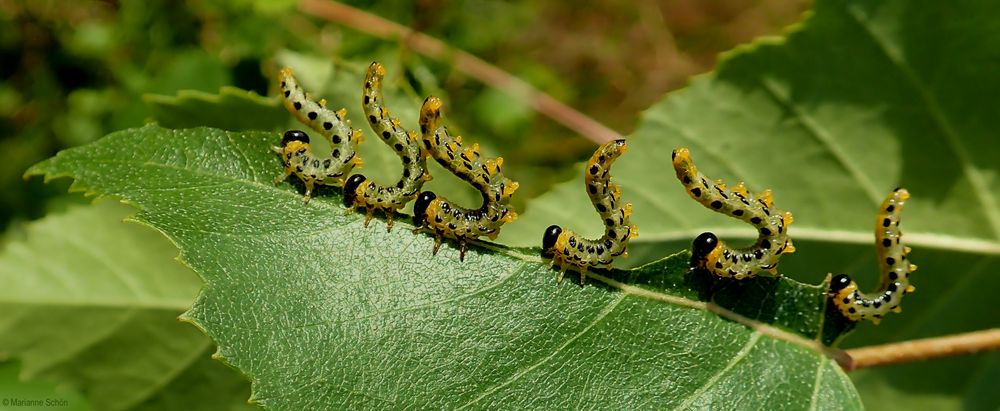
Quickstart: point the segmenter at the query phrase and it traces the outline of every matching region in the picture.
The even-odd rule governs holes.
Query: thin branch
[[[928,338],[861,348],[846,351],[853,360],[850,365],[844,368],[849,371],[855,369],[925,360],[944,357],[962,355],[1000,349],[1000,328],[939,337]]]
[[[439,40],[391,21],[355,8],[331,0],[301,0],[298,7],[304,13],[346,26],[364,33],[386,40],[400,40],[411,49],[428,57],[440,60],[448,60],[460,71],[523,102],[535,110],[590,140],[600,144],[619,138],[620,134],[589,117],[560,102],[529,84],[470,54],[453,48]]]

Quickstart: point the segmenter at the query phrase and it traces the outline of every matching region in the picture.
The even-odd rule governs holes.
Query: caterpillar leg
[[[370,222],[373,218],[374,209],[368,206],[365,210],[365,215],[364,226],[367,228]]]
[[[307,203],[311,200],[311,195],[314,189],[314,182],[310,180],[306,181],[304,181],[304,182],[306,189],[303,199],[303,203]]]
[[[580,282],[581,286],[585,285],[587,276],[587,268],[588,267],[584,266],[578,270],[580,274]]]
[[[393,223],[393,219],[395,214],[394,210],[389,209],[391,210],[386,211],[386,214],[387,232],[391,232],[392,231]]]
[[[562,265],[559,266],[560,270],[557,276],[557,284],[561,284],[564,278],[566,271],[566,267]]]
[[[436,255],[436,254],[439,250],[442,244],[442,237],[438,234],[435,239],[435,244],[432,250],[432,256]]]
[[[462,239],[459,240],[460,250],[460,261],[464,262],[464,256],[467,250],[467,244],[466,240]]]

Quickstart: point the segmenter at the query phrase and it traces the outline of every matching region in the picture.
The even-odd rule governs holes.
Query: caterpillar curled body
[[[437,240],[431,254],[436,254],[444,237],[458,240],[460,248],[460,259],[464,260],[467,242],[485,236],[495,240],[502,225],[515,219],[518,215],[509,204],[509,200],[520,184],[505,177],[501,170],[503,158],[489,159],[481,156],[478,144],[463,149],[460,136],[452,137],[442,122],[440,112],[443,103],[437,97],[428,97],[421,107],[419,120],[424,148],[442,166],[477,189],[482,194],[483,202],[479,209],[470,209],[459,206],[429,191],[422,192],[414,204],[414,224],[418,230],[426,230],[434,233]]]
[[[303,200],[308,203],[315,184],[337,186],[343,186],[347,175],[354,167],[361,165],[361,161],[356,152],[357,146],[362,140],[361,132],[351,128],[350,120],[346,119],[346,110],[342,109],[336,112],[327,109],[325,100],[314,101],[297,82],[290,68],[286,67],[279,71],[278,77],[285,107],[302,123],[308,126],[326,138],[332,147],[329,155],[319,156],[312,151],[307,134],[298,130],[287,131],[282,138],[281,146],[271,148],[280,155],[284,166],[284,174],[274,181],[278,185],[293,173],[302,180],[306,188]]]
[[[909,275],[918,268],[907,259],[911,249],[901,243],[900,216],[905,202],[909,197],[908,191],[902,188],[896,188],[882,203],[876,218],[875,230],[877,254],[881,273],[881,285],[874,295],[863,293],[858,290],[858,286],[847,274],[840,274],[832,278],[829,292],[833,302],[837,308],[844,316],[853,321],[865,319],[878,323],[888,311],[901,312],[899,305],[903,295],[915,291],[915,287],[909,284]]]
[[[621,204],[621,187],[611,182],[610,169],[612,163],[627,149],[626,140],[620,139],[605,144],[596,151],[587,163],[585,171],[585,185],[591,201],[605,223],[605,234],[597,240],[584,239],[572,231],[555,225],[548,227],[543,235],[542,246],[542,254],[560,267],[560,271],[557,281],[561,281],[567,268],[572,267],[581,273],[581,284],[585,281],[587,269],[593,267],[610,265],[615,257],[626,254],[628,239],[638,236],[637,227],[629,222],[633,207],[629,203]]]
[[[382,82],[385,75],[385,68],[380,64],[374,61],[367,70],[362,99],[365,114],[373,131],[385,144],[392,148],[403,164],[403,171],[400,180],[393,186],[387,187],[380,185],[360,174],[355,174],[348,179],[344,187],[344,202],[348,207],[366,211],[366,226],[375,211],[383,212],[387,219],[387,229],[391,231],[394,214],[406,204],[416,198],[424,183],[432,178],[426,168],[426,155],[420,146],[420,140],[416,133],[407,130],[401,126],[399,120],[391,115],[384,103],[382,92]]]
[[[788,227],[793,221],[792,213],[773,209],[773,202],[770,190],[766,190],[756,195],[751,195],[742,182],[728,189],[720,180],[712,181],[697,170],[686,148],[677,148],[671,156],[676,175],[692,198],[711,210],[739,219],[755,227],[759,234],[754,244],[744,248],[731,248],[711,232],[702,233],[693,241],[691,268],[701,268],[721,277],[731,277],[737,280],[752,277],[763,271],[774,273],[781,255],[794,252],[794,247],[787,231]]]

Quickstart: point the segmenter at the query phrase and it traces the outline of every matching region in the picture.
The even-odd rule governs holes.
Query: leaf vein
[[[804,130],[828,150],[832,156],[852,177],[862,188],[874,205],[881,201],[881,196],[868,175],[851,162],[846,152],[835,142],[835,138],[828,133],[821,125],[792,102],[790,97],[781,93],[774,81],[767,79],[761,81],[762,88],[781,106],[792,112]]]
[[[560,353],[568,346],[579,338],[587,333],[604,320],[629,294],[622,292],[603,309],[596,316],[591,322],[576,334],[569,338],[549,355],[522,369],[503,382],[487,389],[480,395],[467,403],[457,408],[459,409],[466,409],[504,387],[516,381],[528,373],[543,365]]]
[[[516,269],[510,270],[509,274],[499,278],[496,282],[486,286],[478,288],[472,291],[452,298],[430,302],[423,304],[389,310],[378,311],[364,316],[355,317],[345,320],[336,320],[297,325],[292,328],[305,328],[328,325],[346,325],[389,314],[393,314],[420,310],[440,306],[446,304],[460,301],[474,297],[496,288],[504,284],[517,274],[523,272],[523,268],[527,267],[528,263],[524,262]]]
[[[718,371],[703,384],[694,392],[683,400],[675,409],[685,409],[690,407],[692,403],[706,393],[710,388],[715,386],[722,377],[730,370],[747,357],[759,340],[762,335],[760,332],[753,331],[744,346],[740,349],[727,365]]]

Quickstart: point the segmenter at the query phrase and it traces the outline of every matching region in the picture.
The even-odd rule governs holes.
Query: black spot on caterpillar
[[[384,212],[387,219],[387,229],[391,231],[394,214],[406,204],[416,198],[424,182],[431,180],[426,168],[426,153],[420,148],[420,141],[416,134],[403,128],[397,118],[391,116],[389,109],[385,106],[382,91],[382,84],[386,68],[374,61],[367,70],[362,99],[364,112],[374,133],[399,156],[403,163],[403,173],[399,181],[394,186],[384,187],[360,174],[350,176],[344,188],[344,202],[348,207],[366,210],[365,226],[370,221],[374,211]]]
[[[910,285],[909,276],[918,267],[908,262],[907,257],[911,250],[900,241],[902,234],[899,227],[901,213],[905,202],[909,197],[908,191],[902,188],[897,188],[883,201],[876,217],[875,230],[877,254],[881,273],[881,285],[874,295],[860,292],[856,283],[847,274],[839,274],[831,279],[829,293],[834,304],[843,315],[853,321],[867,319],[877,324],[888,311],[901,312],[900,304],[904,294],[915,292],[915,287]]]
[[[460,260],[464,260],[468,241],[484,236],[495,239],[502,225],[515,219],[518,215],[509,204],[509,199],[518,187],[518,183],[506,178],[501,171],[502,158],[490,159],[481,157],[478,144],[474,144],[469,148],[461,148],[461,137],[452,137],[442,123],[440,113],[442,101],[435,97],[428,97],[423,103],[420,113],[420,126],[425,149],[442,166],[480,191],[483,198],[483,205],[477,209],[466,209],[428,191],[421,193],[414,205],[414,224],[418,230],[432,231],[438,239],[431,254],[436,254],[444,237],[455,239],[460,243]]]
[[[791,213],[772,209],[772,196],[770,190],[766,190],[755,196],[750,194],[742,182],[728,190],[721,180],[712,181],[697,170],[686,148],[677,148],[671,156],[676,175],[692,198],[711,210],[739,219],[752,225],[758,230],[758,240],[749,247],[736,249],[729,247],[710,232],[702,233],[693,241],[691,267],[704,269],[719,277],[732,277],[738,280],[755,276],[761,271],[775,272],[781,254],[794,252],[794,247],[788,235],[788,226],[794,221]]]
[[[303,200],[308,203],[315,184],[337,186],[343,186],[347,175],[354,167],[361,165],[361,160],[356,154],[356,149],[362,138],[360,130],[352,129],[344,108],[337,112],[326,109],[326,100],[314,101],[298,84],[290,67],[280,69],[278,77],[285,107],[301,122],[322,135],[330,142],[333,151],[327,156],[317,156],[311,150],[308,137],[304,132],[297,130],[286,131],[280,147],[271,147],[281,157],[284,167],[284,174],[275,180],[275,184],[279,184],[293,173],[302,180],[306,188]]]
[[[628,221],[632,212],[632,204],[620,204],[620,186],[611,183],[610,168],[612,164],[627,148],[625,139],[621,139],[604,144],[592,156],[586,165],[585,174],[585,185],[591,201],[605,223],[606,228],[604,236],[596,240],[585,239],[572,231],[555,225],[548,227],[543,235],[542,246],[542,254],[560,267],[560,271],[557,281],[561,281],[567,268],[572,267],[581,273],[581,284],[585,281],[587,268],[610,265],[616,256],[627,255],[627,244],[629,239],[638,236],[637,227]]]

